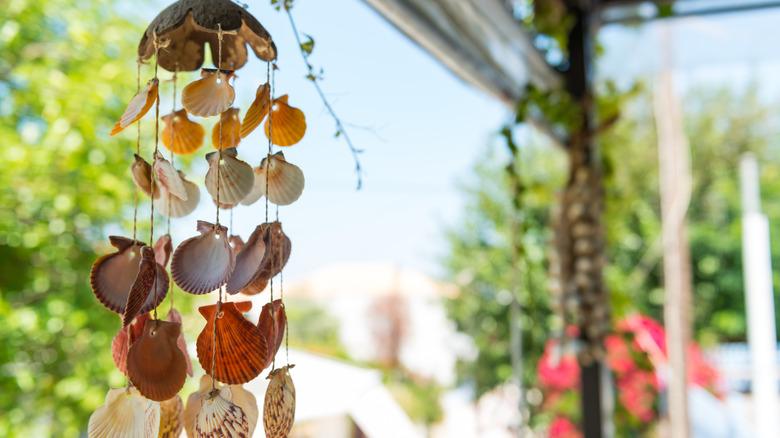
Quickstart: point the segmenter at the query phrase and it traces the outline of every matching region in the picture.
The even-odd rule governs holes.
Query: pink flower
[[[582,434],[577,429],[576,425],[567,418],[559,416],[554,419],[550,425],[548,434],[549,438],[581,438]]]
[[[607,354],[606,356],[608,365],[616,374],[621,375],[627,373],[636,368],[631,352],[627,343],[620,335],[608,335],[604,341]]]
[[[620,401],[627,411],[643,422],[647,422],[653,420],[656,415],[654,407],[654,403],[658,394],[658,384],[654,373],[640,370],[635,370],[618,379],[617,383]]]
[[[541,385],[547,389],[556,390],[564,390],[576,388],[579,381],[579,367],[576,358],[572,355],[563,355],[558,351],[557,344],[554,340],[549,340],[546,344],[544,352],[538,363],[537,368],[538,378]]]

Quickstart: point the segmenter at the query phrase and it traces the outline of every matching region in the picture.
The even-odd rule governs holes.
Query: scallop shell
[[[247,418],[247,422],[249,427],[249,437],[253,436],[259,417],[259,410],[256,398],[253,394],[245,389],[240,385],[229,385],[230,392],[231,396],[230,401],[241,408]]]
[[[189,119],[186,109],[181,109],[162,117],[164,127],[161,132],[161,138],[162,142],[167,149],[177,154],[189,154],[194,152],[202,146],[205,135],[205,129],[200,124]]]
[[[284,338],[286,329],[287,321],[284,305],[281,298],[270,303],[265,304],[262,309],[258,322],[258,327],[267,340],[269,348],[269,355],[272,359],[278,351]]]
[[[153,168],[156,184],[159,185],[161,192],[166,192],[182,200],[186,201],[188,197],[187,189],[181,176],[171,163],[167,160],[158,152],[156,153]]]
[[[246,137],[255,130],[266,116],[270,108],[270,85],[266,83],[259,86],[256,92],[256,97],[255,99],[247,111],[241,124],[240,135],[242,139]]]
[[[218,177],[219,179],[219,204],[238,204],[251,190],[254,183],[254,174],[250,165],[236,157],[237,153],[235,148],[229,148],[222,151],[220,160],[220,152],[213,152],[206,155],[206,158],[209,164],[209,169],[206,175],[205,182],[206,188],[213,199],[217,202],[217,198]]]
[[[163,401],[174,397],[183,386],[186,378],[186,361],[177,344],[178,337],[181,332],[181,324],[173,322],[158,320],[150,320],[145,325],[143,334],[130,347],[127,364],[128,377],[141,394],[152,400]]]
[[[261,224],[264,230],[264,240],[266,244],[266,252],[257,274],[253,281],[246,287],[241,292],[248,295],[253,295],[263,291],[265,289],[267,282],[281,271],[289,259],[291,252],[291,241],[283,232],[280,222]]]
[[[272,371],[268,377],[271,381],[268,386],[265,396],[263,413],[263,417],[265,433],[267,438],[286,438],[293,426],[295,411],[295,388],[289,373],[289,369],[293,367],[289,365]]]
[[[286,161],[282,152],[277,153],[263,159],[258,167],[254,169],[255,178],[253,187],[250,193],[243,199],[242,204],[251,205],[267,193],[270,202],[279,205],[288,205],[294,202],[301,196],[305,183],[304,175],[299,167]]]
[[[90,275],[90,285],[97,299],[108,309],[121,315],[125,312],[128,296],[140,269],[141,258],[141,250],[146,244],[128,238],[116,236],[109,236],[110,244],[115,247],[117,251],[101,257],[93,264]],[[156,292],[150,293],[146,301],[138,313],[146,313],[164,300],[168,290],[168,277],[164,269],[158,265],[156,284]]]
[[[164,268],[167,267],[171,254],[173,250],[172,245],[172,237],[168,234],[164,234],[158,238],[154,245],[154,251],[155,259],[158,264]]]
[[[306,130],[306,122],[304,113],[299,109],[293,107],[288,104],[288,95],[283,95],[275,100],[264,126],[265,128],[266,137],[271,138],[273,144],[280,146],[290,146],[296,144],[304,137]]]
[[[259,225],[251,235],[248,242],[243,247],[236,256],[236,266],[226,286],[226,292],[230,294],[236,294],[248,285],[254,279],[263,260],[265,252],[264,229]]]
[[[230,108],[220,115],[220,121],[212,128],[212,143],[215,149],[223,149],[237,147],[241,140],[240,131],[241,133],[241,122],[239,116],[239,108]]]
[[[163,267],[157,264],[155,257],[154,250],[150,247],[144,245],[141,249],[141,260],[139,269],[128,295],[126,304],[122,317],[123,327],[126,327],[139,313],[144,304],[153,292],[155,287],[155,283],[159,277],[158,273],[161,270],[165,280],[165,288],[168,289],[168,278],[167,273]]]
[[[186,179],[183,172],[179,171],[179,176],[184,185],[187,196],[186,201],[170,194],[166,190],[162,189],[159,197],[154,200],[155,210],[166,216],[175,218],[187,216],[194,211],[198,204],[200,199],[200,190],[196,184]]]
[[[147,438],[153,438],[157,436],[160,423],[160,408],[158,403],[148,400],[141,396],[135,388],[120,388],[109,390],[103,405],[96,410],[90,417],[88,425],[88,438],[124,438],[128,437]]]
[[[195,436],[200,438],[223,437],[239,438],[249,436],[249,427],[246,415],[239,406],[229,401],[231,389],[224,387],[219,390],[212,391],[204,401],[196,417],[195,428]]]
[[[205,294],[217,289],[225,284],[233,270],[235,262],[235,258],[230,248],[226,227],[209,223],[204,221],[198,221],[197,229],[201,235],[187,239],[179,245],[173,255],[171,266],[171,272],[175,283],[184,291],[194,294]]]
[[[193,371],[191,359],[187,347],[186,342],[183,331],[181,331],[177,339],[177,346],[183,354],[185,359],[186,365],[187,374],[191,377],[193,376]],[[166,320],[174,323],[182,324],[182,318],[180,312],[174,308],[171,308],[166,316]]]
[[[180,437],[183,427],[183,402],[180,396],[176,395],[176,396],[160,403],[160,426],[158,436],[158,438],[176,438]]]
[[[127,327],[120,328],[112,341],[112,357],[116,366],[123,374],[127,374],[127,354],[130,346],[136,339],[142,335],[145,323],[150,318],[148,313],[137,316],[133,322]]]
[[[158,86],[159,82],[157,78],[153,78],[147,83],[146,87],[133,97],[124,112],[119,121],[117,121],[110,134],[113,136],[120,132],[128,126],[142,118],[150,109],[158,97]]]
[[[208,321],[199,336],[196,344],[199,361],[204,370],[218,381],[231,384],[239,384],[248,382],[260,374],[269,361],[267,357],[268,350],[266,341],[257,327],[245,318],[242,313],[251,310],[251,301],[243,302],[230,302],[200,307],[199,311]],[[214,332],[216,332],[216,354],[212,356],[213,348],[215,343]]]
[[[195,437],[195,427],[196,417],[202,406],[203,402],[212,390],[212,386],[217,389],[221,388],[221,383],[214,381],[209,375],[204,375],[200,377],[199,389],[189,395],[187,400],[183,415],[183,420],[185,432],[188,437]]]
[[[150,164],[137,154],[134,154],[134,162],[131,167],[131,172],[133,180],[136,186],[149,196],[155,198],[159,198],[159,191],[157,187],[155,187],[154,196],[152,196],[152,169]]]
[[[229,108],[232,104],[235,98],[235,91],[229,80],[233,77],[234,72],[230,71],[203,68],[201,71],[201,78],[187,85],[182,92],[182,103],[184,107],[189,113],[197,116],[206,117],[214,116],[220,114]]]

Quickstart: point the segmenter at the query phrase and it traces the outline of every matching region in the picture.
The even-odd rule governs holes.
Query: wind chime
[[[250,13],[230,0],[179,0],[162,11],[149,25],[138,47],[137,93],[110,134],[114,135],[136,123],[136,148],[131,172],[136,188],[132,237],[109,236],[115,251],[99,258],[93,265],[90,278],[93,293],[106,308],[120,315],[122,326],[111,344],[114,363],[128,378],[127,387],[109,390],[104,404],[89,418],[89,437],[178,437],[184,428],[190,437],[252,437],[260,413],[254,396],[241,386],[271,367],[263,411],[266,437],[286,438],[293,424],[296,394],[289,372],[291,364],[276,368],[275,358],[287,330],[282,282],[278,282],[282,298],[274,300],[274,278],[281,273],[291,254],[291,242],[282,229],[278,208],[298,200],[304,188],[304,174],[279,151],[274,154],[274,146],[289,147],[301,141],[306,129],[305,114],[289,104],[288,96],[275,97],[274,81],[277,52],[270,35]],[[175,156],[194,153],[203,145],[206,131],[193,117],[216,118],[211,138],[215,151],[205,154],[208,166],[204,184],[216,207],[214,221],[197,220],[197,235],[184,241],[173,251],[169,220],[192,214],[200,200],[200,188],[175,166]],[[196,341],[197,357],[205,373],[197,391],[190,395],[185,405],[178,394],[192,370],[181,326],[181,314],[175,309],[168,269],[170,259],[170,277],[184,292],[199,295],[216,292],[216,303],[198,309],[207,322]],[[234,105],[236,72],[248,62],[247,44],[266,65],[266,82],[258,87],[254,100],[243,117]],[[258,225],[246,241],[220,222],[220,210],[233,210],[240,205],[249,206],[264,197],[265,222]],[[264,121],[268,153],[255,169],[238,157],[238,145]],[[225,294],[254,295],[268,289],[270,296],[256,323],[243,316],[251,309],[251,301],[225,302]],[[154,108],[154,147],[149,162],[142,156],[140,119]],[[160,117],[160,68],[172,73],[172,112]],[[150,198],[149,238],[146,242],[138,237],[139,191]],[[200,77],[183,88],[180,96],[183,108],[177,109],[177,79],[182,73],[200,70]],[[155,241],[155,212],[167,218],[167,232]],[[154,76],[141,87],[141,62],[153,62]],[[171,306],[165,319],[158,319],[157,308],[169,293]],[[215,68],[203,68],[207,42]],[[276,205],[276,219],[269,222],[269,202]],[[160,140],[171,154],[167,160],[158,148]]]

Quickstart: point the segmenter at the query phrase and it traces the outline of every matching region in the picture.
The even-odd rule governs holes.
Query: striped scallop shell
[[[151,108],[158,97],[158,88],[159,82],[157,78],[153,78],[147,83],[146,87],[133,97],[124,112],[119,121],[117,121],[110,134],[115,135],[133,123],[141,119]]]
[[[133,180],[137,188],[141,190],[149,196],[152,196],[152,166],[137,154],[134,154],[134,161],[131,167],[131,172]],[[159,188],[155,187],[153,198],[159,198]]]
[[[266,83],[259,86],[256,94],[256,98],[248,109],[241,124],[240,134],[243,139],[253,132],[266,116],[270,108],[270,85]]]
[[[132,344],[128,353],[127,364],[127,374],[130,380],[143,396],[155,401],[164,401],[176,396],[186,380],[186,361],[177,344],[178,337],[181,332],[181,324],[162,320],[150,320],[145,325],[143,335]]]
[[[271,381],[266,391],[264,403],[263,416],[265,433],[267,438],[286,438],[291,430],[293,425],[295,413],[295,388],[289,373],[289,369],[293,367],[289,365],[284,367],[273,370],[268,377]]]
[[[208,375],[203,375],[200,379],[199,388],[188,396],[183,415],[183,421],[185,432],[188,437],[195,437],[195,424],[197,415],[201,408],[204,400],[207,398],[212,389],[212,384],[217,390],[223,386],[220,383],[215,381]]]
[[[246,415],[249,428],[249,437],[253,436],[259,417],[259,410],[256,397],[250,392],[245,389],[240,385],[229,385],[230,392],[231,396],[230,401],[241,408],[245,415]]]
[[[281,299],[277,299],[271,303],[268,303],[263,306],[258,322],[258,327],[267,340],[269,349],[269,356],[272,360],[278,351],[284,338],[287,322],[285,309]]]
[[[134,388],[119,388],[108,390],[104,404],[100,407],[90,416],[87,434],[89,438],[124,438],[128,437],[147,438],[157,438],[160,422],[160,410],[159,403],[146,399]]]
[[[194,152],[202,146],[205,135],[205,129],[200,124],[189,119],[186,109],[182,109],[161,117],[165,127],[161,130],[161,138],[162,142],[167,149],[177,154],[189,154]]]
[[[249,437],[249,426],[246,415],[239,406],[229,401],[231,389],[224,387],[217,391],[213,391],[203,402],[199,412],[196,417],[195,428],[195,437],[202,438],[222,437],[229,438],[238,438]]]
[[[155,211],[159,211],[162,215],[174,218],[185,217],[194,211],[198,204],[200,199],[200,191],[197,185],[191,181],[187,180],[183,172],[177,171],[182,182],[186,192],[186,199],[182,199],[170,193],[162,187],[160,191],[161,195],[154,200]]]
[[[199,336],[196,344],[199,361],[204,370],[218,381],[230,384],[242,384],[254,379],[269,364],[267,343],[257,327],[243,316],[243,312],[248,312],[251,308],[251,301],[231,302],[200,307],[199,310],[207,322]],[[213,356],[213,348],[216,343],[216,354]],[[218,340],[215,344],[214,334]]]
[[[160,408],[161,412],[160,419],[160,426],[158,436],[158,438],[178,438],[181,434],[183,427],[183,402],[180,396],[176,394],[176,396],[160,403]]]
[[[182,104],[187,111],[195,116],[208,117],[220,114],[229,108],[232,104],[235,98],[235,90],[229,82],[233,75],[233,71],[219,71],[215,69],[201,69],[201,78],[187,85],[182,92]]]
[[[165,269],[156,262],[154,251],[151,247],[143,246],[141,249],[141,259],[138,273],[129,291],[124,311],[122,315],[123,328],[131,323],[139,313],[144,304],[152,293],[156,282],[159,278],[158,273],[161,268],[164,275],[166,290],[169,281]]]
[[[282,151],[277,153],[263,159],[258,167],[254,169],[254,184],[250,193],[243,199],[242,204],[251,205],[267,193],[270,202],[279,205],[288,205],[294,202],[301,196],[305,183],[305,179],[303,173],[299,167],[286,161]]]
[[[217,289],[225,284],[234,268],[235,258],[230,248],[226,227],[214,225],[204,221],[198,221],[197,228],[201,235],[190,238],[181,243],[174,252],[171,264],[171,271],[174,281],[182,290],[194,294],[205,294]]]
[[[258,226],[249,238],[249,240],[236,255],[236,266],[226,286],[226,292],[230,294],[236,294],[248,285],[255,277],[264,257],[266,248],[264,240],[264,233],[262,228]]]
[[[223,149],[237,147],[241,140],[241,122],[239,116],[239,108],[230,108],[220,115],[220,121],[212,128],[212,143],[215,149]]]
[[[288,103],[288,96],[284,95],[275,100],[264,126],[266,137],[271,138],[273,144],[280,146],[290,146],[296,144],[304,137],[306,130],[306,122],[304,113],[300,109],[292,107]]]
[[[252,189],[254,182],[254,174],[250,165],[240,159],[236,158],[237,154],[235,148],[229,148],[222,151],[220,161],[220,152],[213,152],[206,155],[206,158],[209,164],[209,169],[206,175],[205,182],[206,188],[216,203],[219,195],[219,204],[229,204],[234,205],[243,200]],[[217,189],[219,186],[219,193]]]
[[[90,275],[90,285],[97,299],[108,309],[121,315],[125,310],[129,294],[139,272],[141,261],[141,250],[146,244],[128,238],[116,236],[109,236],[110,244],[117,249],[115,252],[102,256],[93,264]],[[155,282],[156,292],[150,293],[144,304],[138,313],[146,313],[164,300],[168,290],[168,277],[164,269],[158,265],[157,270],[157,278]]]

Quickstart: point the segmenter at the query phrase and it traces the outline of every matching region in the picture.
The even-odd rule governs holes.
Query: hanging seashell
[[[109,236],[110,243],[118,250],[116,252],[102,256],[93,264],[90,275],[90,285],[97,299],[108,309],[121,315],[124,313],[130,291],[140,270],[141,258],[141,248],[145,247],[144,243],[120,236]],[[164,300],[168,290],[168,281],[167,274],[163,268],[158,265],[157,272],[157,278],[154,283],[157,290],[150,294],[138,313],[146,313]]]
[[[209,164],[209,169],[206,175],[205,182],[206,188],[216,203],[219,197],[219,204],[238,204],[251,190],[254,183],[254,174],[250,165],[240,159],[236,158],[237,152],[235,148],[229,148],[222,151],[220,156],[220,152],[211,152],[205,156]],[[217,189],[219,184],[219,194]]]
[[[188,197],[188,193],[183,180],[179,173],[168,160],[167,160],[158,152],[156,153],[153,169],[156,180],[156,184],[159,185],[162,192],[166,192],[182,200],[186,201]]]
[[[199,361],[204,370],[218,381],[231,384],[239,384],[248,382],[257,376],[269,362],[267,355],[268,351],[267,343],[257,327],[245,318],[242,313],[251,310],[251,301],[243,302],[228,302],[200,307],[199,310],[207,322],[199,336],[196,344]],[[214,335],[216,335],[216,354],[212,353],[215,342]]]
[[[256,276],[264,257],[266,249],[264,239],[264,229],[259,225],[251,235],[248,242],[236,256],[236,266],[227,283],[226,288],[226,292],[230,294],[236,294],[248,285]]]
[[[240,251],[244,248],[245,244],[242,238],[238,235],[231,235],[229,238],[229,242],[231,246],[233,253],[237,255]]]
[[[266,391],[264,403],[263,417],[265,433],[267,438],[286,438],[291,430],[293,425],[295,412],[295,389],[288,370],[295,365],[289,365],[272,371],[268,377],[271,381]]]
[[[270,278],[267,278],[258,276],[247,287],[241,290],[241,293],[245,295],[252,296],[256,295],[264,291],[268,285]]]
[[[172,237],[168,234],[164,234],[158,238],[154,245],[154,251],[155,259],[158,264],[164,268],[167,267],[170,256],[173,250],[172,245]]]
[[[216,225],[203,221],[198,221],[197,230],[202,234],[186,240],[179,245],[173,255],[171,266],[171,272],[175,283],[185,291],[194,294],[205,294],[217,289],[225,284],[234,268],[235,258],[230,248],[227,237],[227,227]]]
[[[186,342],[184,336],[183,331],[181,331],[177,339],[177,346],[183,354],[185,359],[186,365],[187,374],[191,377],[193,376],[193,371],[191,359],[189,353],[187,349]],[[166,320],[175,323],[182,324],[182,317],[178,310],[171,308],[166,316]]]
[[[241,122],[239,116],[239,108],[229,108],[220,115],[220,121],[212,128],[212,143],[215,149],[222,149],[237,147],[241,140],[240,131],[241,133]]]
[[[187,197],[185,201],[177,196],[169,195],[166,190],[161,189],[161,195],[154,200],[155,210],[166,216],[175,218],[187,216],[194,211],[198,204],[200,199],[200,190],[196,184],[186,179],[183,172],[178,171],[181,180],[185,188]]]
[[[181,331],[181,324],[159,320],[150,320],[145,325],[143,334],[131,346],[128,354],[127,367],[129,379],[142,395],[152,400],[163,401],[174,397],[183,386],[186,378],[186,361],[176,342]]]
[[[197,116],[206,117],[214,116],[220,114],[230,108],[235,98],[235,91],[229,80],[234,76],[234,71],[211,69],[205,68],[201,70],[201,78],[187,85],[182,92],[182,103],[184,107],[189,113]]]
[[[200,438],[221,437],[249,437],[249,427],[246,415],[239,406],[229,401],[230,395],[230,389],[224,386],[222,389],[211,391],[202,404],[201,408],[196,417],[195,428],[195,436]]]
[[[129,292],[122,318],[124,328],[137,316],[150,294],[152,294],[160,271],[165,280],[165,289],[168,290],[168,278],[167,273],[163,267],[157,264],[155,257],[154,250],[150,247],[144,245],[141,249],[141,260],[139,270]]]
[[[113,128],[110,134],[112,136],[120,132],[128,126],[142,118],[150,109],[158,97],[158,86],[159,82],[157,78],[153,78],[147,83],[146,87],[133,97],[124,112],[120,119]]]
[[[240,407],[246,416],[249,429],[249,437],[253,436],[259,417],[259,411],[257,401],[255,396],[240,385],[229,385],[230,392],[231,396],[230,401],[234,404]]]
[[[255,99],[247,111],[241,124],[240,137],[245,138],[256,129],[269,112],[270,108],[270,85],[266,83],[259,86],[256,92],[256,97]]]
[[[134,162],[131,167],[131,172],[135,185],[150,197],[155,198],[159,198],[159,191],[156,186],[152,197],[152,169],[150,164],[137,154],[134,154]]]
[[[284,305],[281,298],[270,303],[265,304],[262,309],[258,322],[258,327],[267,340],[269,348],[269,355],[272,361],[280,347],[285,335],[287,320]]]
[[[279,205],[288,205],[294,202],[301,196],[305,183],[304,175],[300,168],[286,161],[282,151],[277,153],[263,159],[258,167],[254,169],[255,178],[253,187],[249,194],[242,200],[242,204],[251,205],[267,193],[269,202]]]
[[[222,385],[218,382],[214,381],[209,375],[203,375],[200,379],[199,388],[188,396],[187,402],[183,414],[183,421],[185,432],[188,437],[195,437],[195,424],[197,415],[201,408],[204,401],[212,390],[212,388],[219,389]]]
[[[145,323],[150,318],[148,313],[144,314],[138,315],[132,323],[127,327],[120,328],[112,341],[112,357],[116,366],[123,374],[127,374],[126,366],[127,360],[127,353],[130,346],[136,339],[142,335]]]
[[[183,427],[183,402],[180,396],[176,394],[176,396],[160,403],[160,426],[158,436],[158,438],[178,438],[181,434]]]
[[[161,130],[161,136],[162,142],[167,149],[177,154],[189,154],[194,152],[202,146],[205,135],[205,129],[200,124],[189,119],[186,109],[181,109],[161,117],[165,127]]]
[[[109,390],[103,405],[96,410],[90,417],[88,425],[88,438],[123,438],[127,437],[150,438],[156,438],[160,425],[160,408],[159,403],[146,399],[134,388],[120,388]]]
[[[289,259],[291,252],[291,241],[283,232],[280,222],[261,224],[264,230],[264,240],[266,244],[266,251],[264,257],[257,274],[253,281],[246,287],[241,292],[248,295],[253,295],[263,291],[265,289],[267,282],[281,271]]]
[[[288,95],[283,95],[273,101],[270,113],[264,125],[265,129],[266,137],[271,138],[273,144],[280,146],[290,146],[299,142],[305,134],[306,130],[305,114],[299,109],[293,107],[288,104]]]

